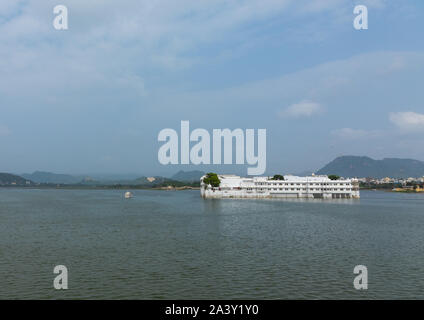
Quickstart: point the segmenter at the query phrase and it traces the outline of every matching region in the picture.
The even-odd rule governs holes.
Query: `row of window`
[[[260,182],[255,182],[255,185],[274,186],[278,186],[276,185],[283,186],[290,186],[288,185],[295,186],[293,185],[300,186],[306,185],[313,186],[327,186],[331,185],[332,186],[336,186],[351,185],[351,183],[309,183],[305,182],[299,183],[278,183]]]
[[[350,191],[353,189],[349,188],[307,188],[309,189],[303,188],[255,188],[257,190],[264,191],[268,190],[273,191]],[[254,188],[244,188],[242,189],[250,191],[254,189]],[[233,188],[239,190],[241,189],[239,188]]]

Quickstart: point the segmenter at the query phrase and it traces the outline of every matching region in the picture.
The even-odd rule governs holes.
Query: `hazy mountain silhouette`
[[[315,173],[320,174],[334,174],[345,177],[370,177],[379,178],[390,177],[397,178],[420,177],[424,176],[424,162],[417,160],[409,159],[387,158],[381,160],[377,160],[364,156],[342,156],[335,159]]]

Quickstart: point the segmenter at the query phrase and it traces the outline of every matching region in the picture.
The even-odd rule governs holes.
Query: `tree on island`
[[[340,176],[336,175],[328,175],[328,178],[331,180],[339,180],[340,178]]]
[[[275,175],[270,179],[273,180],[285,180],[283,175],[275,174],[277,175]]]
[[[220,179],[218,177],[216,173],[207,173],[205,178],[203,178],[203,182],[207,185],[209,185],[209,184],[213,187],[219,187],[220,183]]]

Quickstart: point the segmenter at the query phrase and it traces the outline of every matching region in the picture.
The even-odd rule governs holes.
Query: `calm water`
[[[273,299],[296,299],[349,298],[358,299],[415,298],[424,299],[424,194],[403,194],[363,191],[361,200],[305,201],[263,200],[202,200],[198,191],[134,191],[135,198],[123,200],[124,191],[0,189],[0,298],[15,299],[37,298],[41,299],[72,298],[97,299],[248,299],[252,298]],[[367,265],[369,274],[369,291],[356,291],[353,287],[353,267],[360,264]],[[53,267],[60,264],[66,265],[69,271],[69,290],[53,290]]]

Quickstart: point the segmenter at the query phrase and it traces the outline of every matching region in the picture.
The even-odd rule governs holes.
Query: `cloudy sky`
[[[318,169],[338,155],[367,155],[375,158],[394,157],[424,159],[424,2],[419,0],[390,1],[380,0],[234,0],[147,0],[143,1],[85,0],[1,0],[0,5],[0,171],[20,173],[40,170],[68,173],[136,173],[148,175],[171,174],[179,170],[196,169],[191,166],[162,166],[157,159],[159,131],[166,127],[179,130],[180,120],[189,120],[191,128],[267,129],[267,173],[291,173]],[[356,4],[367,5],[369,12],[369,29],[358,31],[353,28],[353,9]],[[60,3],[68,7],[69,29],[60,31],[53,28],[53,8]],[[236,165],[224,170],[244,173]]]

